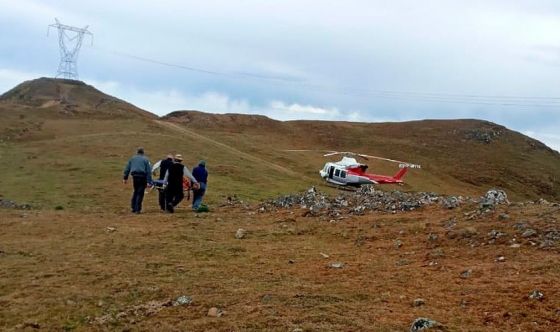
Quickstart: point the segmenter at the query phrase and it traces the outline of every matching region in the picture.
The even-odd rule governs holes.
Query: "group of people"
[[[133,192],[131,200],[131,212],[139,214],[142,210],[142,204],[145,191],[147,187],[156,187],[160,193],[158,198],[160,209],[169,213],[173,213],[176,207],[185,197],[185,192],[187,192],[187,199],[190,199],[190,190],[193,190],[193,198],[192,207],[193,211],[199,211],[207,186],[208,174],[205,161],[201,160],[191,173],[187,166],[183,165],[183,157],[179,154],[168,154],[166,158],[155,163],[152,168],[149,159],[145,156],[143,148],[138,148],[137,154],[129,160],[124,170],[123,183],[127,183],[129,176],[132,176],[133,182]],[[159,169],[159,175],[158,180],[153,180],[151,176],[156,174]]]

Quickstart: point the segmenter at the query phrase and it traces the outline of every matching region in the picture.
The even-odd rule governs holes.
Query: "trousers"
[[[142,208],[142,204],[145,190],[147,186],[147,178],[144,176],[133,176],[133,192],[131,200],[131,210],[136,213],[141,212]]]
[[[202,203],[203,197],[205,193],[207,187],[206,183],[200,182],[200,188],[196,190],[193,190],[193,200],[192,207],[195,211],[199,208]]]
[[[174,208],[183,200],[184,196],[182,185],[180,186],[168,186],[165,191],[166,211],[173,213],[174,212]]]

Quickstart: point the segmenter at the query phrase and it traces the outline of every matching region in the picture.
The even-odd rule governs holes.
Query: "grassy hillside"
[[[327,160],[318,153],[287,153],[284,149],[351,150],[423,164],[423,169],[411,171],[407,178],[407,185],[398,188],[402,190],[417,190],[472,195],[477,195],[494,186],[504,187],[515,198],[560,198],[560,156],[539,142],[495,124],[475,120],[427,121],[376,124],[312,121],[279,122],[262,116],[246,115],[218,115],[195,112],[175,112],[161,119],[128,103],[107,95],[81,82],[41,78],[23,83],[0,97],[0,166],[7,171],[0,179],[0,196],[48,208],[61,207],[84,209],[126,209],[130,187],[120,184],[122,168],[137,146],[144,146],[153,162],[170,152],[184,154],[187,165],[192,166],[200,159],[206,158],[211,175],[208,199],[214,204],[233,194],[253,201],[321,184],[317,172]],[[375,172],[392,174],[397,171],[395,165],[372,161],[369,167]]]
[[[478,203],[466,201],[451,210],[438,201],[409,211],[380,210],[356,212],[354,204],[409,205],[408,195],[359,195],[347,192],[337,199],[342,208],[337,205],[315,214],[309,207],[276,208],[237,204],[218,207],[230,193],[254,201],[320,184],[317,172],[326,160],[318,153],[287,153],[283,149],[354,150],[423,164],[422,170],[412,170],[405,186],[392,188],[478,195],[494,186],[503,186],[514,199],[543,197],[558,200],[559,154],[531,139],[495,124],[475,120],[431,121],[374,124],[312,121],[279,122],[260,116],[175,112],[162,119],[77,81],[42,79],[23,83],[0,98],[0,197],[44,208],[27,211],[0,207],[0,331],[40,330],[55,331],[110,330],[269,331],[407,331],[419,316],[439,321],[449,331],[556,331],[558,326],[560,232],[558,228],[560,204],[541,201],[534,204],[501,204],[483,210]],[[131,214],[128,205],[131,187],[121,183],[123,165],[141,144],[153,161],[170,152],[183,154],[191,166],[201,158],[206,159],[211,173],[208,198],[213,213],[193,213],[182,205],[174,215],[159,212],[154,194],[147,195],[142,215]],[[394,165],[371,161],[372,170],[390,174],[397,171]],[[190,304],[178,303],[187,296],[193,300]],[[221,318],[208,314],[223,309]],[[312,200],[323,201],[322,193]]]
[[[103,94],[97,90],[80,82],[48,79],[40,79],[24,83],[0,97],[0,166],[9,172],[0,179],[0,197],[33,204],[47,208],[61,207],[98,210],[111,209],[126,209],[130,187],[121,185],[122,170],[127,160],[138,146],[143,146],[153,162],[170,152],[183,154],[187,165],[191,167],[200,159],[207,159],[211,174],[208,199],[212,202],[220,202],[231,193],[247,199],[256,200],[293,190],[302,190],[317,180],[301,181],[299,174],[223,144],[211,141],[182,128],[155,120],[156,116],[117,99]],[[68,104],[60,101],[59,91],[67,91],[67,99],[73,105],[77,105],[72,112],[67,112]],[[103,100],[112,100],[113,106],[99,106]]]
[[[189,111],[170,113],[165,119],[197,132],[204,133],[229,144],[235,144],[238,148],[256,155],[260,155],[276,163],[289,168],[301,170],[306,176],[314,177],[327,159],[323,158],[321,153],[286,153],[283,149],[304,149],[354,151],[422,164],[422,170],[412,170],[406,179],[407,183],[402,189],[473,195],[479,194],[490,187],[497,186],[505,189],[517,199],[541,197],[560,199],[560,154],[540,142],[496,124],[478,120],[430,120],[393,123],[362,123],[311,121],[294,121],[280,122],[260,116],[242,115],[215,115]],[[373,160],[369,162],[371,171],[386,174],[393,174],[398,170],[395,165]]]

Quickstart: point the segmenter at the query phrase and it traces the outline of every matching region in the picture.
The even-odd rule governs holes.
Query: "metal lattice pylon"
[[[47,36],[51,26],[58,29],[60,52],[60,61],[57,72],[56,77],[62,77],[68,79],[73,79],[77,80],[78,78],[77,60],[79,51],[81,47],[84,36],[89,34],[93,45],[93,34],[87,30],[88,26],[82,28],[78,28],[62,24],[55,18],[56,23],[48,26]]]

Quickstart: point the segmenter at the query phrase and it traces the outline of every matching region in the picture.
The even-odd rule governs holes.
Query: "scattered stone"
[[[521,236],[524,238],[527,238],[532,237],[536,235],[537,235],[537,234],[536,230],[532,229],[528,229],[524,231]]]
[[[502,214],[500,214],[498,218],[498,219],[502,221],[507,220],[511,217],[508,214],[504,213]]]
[[[244,239],[246,237],[247,231],[244,229],[240,228],[236,231],[235,238],[238,239]]]
[[[215,307],[213,307],[208,310],[208,314],[206,314],[210,317],[220,317],[225,313],[222,310]]]
[[[544,235],[544,239],[547,240],[558,243],[559,241],[560,243],[560,231],[558,230],[552,229],[554,230],[549,230],[545,231]]]
[[[401,240],[395,240],[394,243],[395,248],[399,249],[400,248],[402,247],[403,243]]]
[[[324,258],[329,258],[330,256],[322,252],[320,252],[320,255]]]
[[[260,301],[265,304],[270,303],[272,300],[272,295],[268,294],[266,294],[262,296]]]
[[[333,262],[328,265],[328,267],[335,269],[341,269],[343,268],[345,264],[341,262]]]
[[[183,295],[181,296],[180,296],[173,302],[173,306],[190,305],[193,301],[192,297]]]
[[[509,200],[507,199],[507,195],[504,190],[496,189],[490,189],[482,198],[480,203],[480,207],[484,209],[484,208],[488,208],[492,209],[497,205],[506,204],[510,204]]]
[[[518,231],[522,231],[526,229],[527,229],[528,225],[526,223],[520,222],[515,224],[514,223],[513,228]]]
[[[290,264],[294,264],[295,262],[295,261],[291,259],[287,262]]]
[[[540,241],[539,248],[541,249],[545,249],[554,247],[555,243],[551,240],[545,240],[541,242]]]
[[[2,198],[0,198],[0,208],[8,208],[22,210],[29,210],[32,208],[30,204],[23,203],[23,204],[10,200]]]
[[[106,232],[111,233],[116,231],[117,229],[114,227],[106,227]]]
[[[460,203],[460,201],[457,197],[453,196],[451,196],[441,199],[441,203],[444,208],[449,209],[453,209],[459,207]]]
[[[428,241],[433,242],[437,241],[438,239],[438,235],[433,233],[430,233],[428,236]]]
[[[460,277],[464,279],[465,279],[469,278],[472,274],[472,269],[467,269],[469,270],[466,270],[462,272],[461,271]]]
[[[520,248],[521,246],[521,244],[517,243],[515,243],[509,246],[512,248]]]
[[[532,299],[542,301],[544,299],[544,295],[540,290],[536,289],[529,294],[529,298]]]
[[[479,128],[464,130],[463,134],[465,139],[479,142],[480,143],[489,144],[500,137],[504,131],[500,128],[494,127],[496,128]]]
[[[420,318],[415,319],[411,326],[409,331],[412,332],[417,332],[434,328],[443,328],[443,325],[436,321],[431,319],[427,318],[420,317]]]
[[[504,256],[499,256],[496,258],[496,262],[505,262],[506,260]]]
[[[535,203],[542,205],[549,205],[550,203],[546,200],[542,198],[541,198]]]
[[[397,267],[398,266],[402,266],[409,265],[411,262],[409,260],[405,259],[401,259],[399,260],[395,263]]]
[[[489,239],[491,240],[495,240],[500,238],[508,234],[505,233],[500,231],[495,230],[491,230],[488,234]]]
[[[414,299],[412,303],[413,307],[419,307],[425,305],[426,303],[425,299],[421,298],[416,298],[418,299]]]
[[[293,332],[301,332],[305,331],[301,328],[296,328],[291,331]]]
[[[229,196],[227,197],[225,201],[224,205],[235,206],[242,205],[245,203],[241,200],[234,194],[235,195]]]

